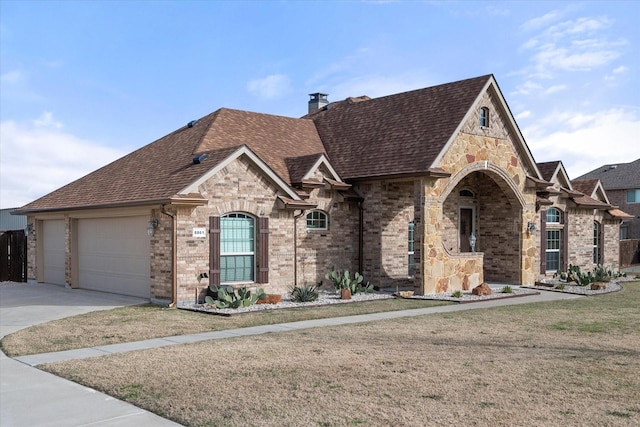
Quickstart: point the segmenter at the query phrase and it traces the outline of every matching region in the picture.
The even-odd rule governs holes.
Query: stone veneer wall
[[[525,230],[528,221],[539,223],[535,208],[536,195],[534,190],[525,187],[527,172],[522,164],[523,153],[511,142],[516,139],[508,133],[508,128],[500,115],[496,113],[499,109],[495,100],[491,95],[487,94],[482,98],[478,107],[489,106],[491,112],[489,128],[479,128],[476,115],[471,117],[437,165],[451,174],[450,178],[424,180],[424,230],[422,246],[424,263],[423,268],[424,275],[422,292],[426,293],[447,291],[461,289],[466,281],[471,288],[484,280],[482,254],[477,255],[471,260],[447,252],[443,244],[443,213],[444,205],[451,193],[457,189],[459,184],[466,176],[476,172],[487,174],[502,190],[502,194],[489,199],[487,203],[499,203],[504,208],[503,194],[509,194],[508,198],[515,211],[510,219],[513,226],[504,238],[516,241],[518,246],[516,253],[517,259],[509,257],[508,263],[517,264],[517,270],[509,266],[509,271],[517,271],[513,276],[518,275],[516,283],[530,284],[534,282],[537,271],[535,264],[537,256],[538,240]],[[484,254],[485,262],[488,254]]]
[[[27,240],[27,276],[28,280],[37,280],[37,266],[36,261],[37,244],[39,227],[37,226],[37,222],[34,216],[27,216],[27,224],[32,224],[32,230],[28,233]]]

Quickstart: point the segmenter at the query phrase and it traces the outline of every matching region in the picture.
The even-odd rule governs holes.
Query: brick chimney
[[[310,98],[311,97],[308,103],[308,113],[310,114],[316,111],[320,110],[329,104],[329,102],[327,98],[328,94],[318,93],[309,94]]]

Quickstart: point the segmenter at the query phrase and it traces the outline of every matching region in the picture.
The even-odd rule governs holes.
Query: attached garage
[[[150,297],[150,239],[147,233],[147,227],[148,217],[144,216],[128,217],[79,219],[77,224],[78,252],[78,286],[81,288],[148,298]]]
[[[64,220],[46,220],[42,222],[42,231],[43,235],[42,242],[42,251],[43,257],[42,261],[43,273],[42,279],[46,283],[61,285],[66,285],[65,264],[65,224]]]

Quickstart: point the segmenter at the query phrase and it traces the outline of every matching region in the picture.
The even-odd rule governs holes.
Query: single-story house
[[[292,284],[319,283],[331,268],[359,271],[373,284],[382,288],[412,287],[418,294],[470,289],[484,281],[529,284],[569,262],[590,268],[594,221],[601,225],[598,249],[602,261],[616,263],[619,214],[605,199],[598,200],[574,190],[561,165],[546,176],[534,159],[493,75],[484,76],[373,99],[365,96],[329,103],[326,94],[312,93],[307,116],[292,118],[223,108],[192,122],[104,167],[21,208],[35,232],[29,234],[29,276],[40,281],[170,301],[193,300],[198,292],[209,284],[261,287],[270,293],[285,293]],[[567,249],[556,256],[552,252],[561,240]]]

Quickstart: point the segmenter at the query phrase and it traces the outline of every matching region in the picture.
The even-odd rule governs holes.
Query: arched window
[[[220,217],[220,283],[245,282],[251,282],[255,281],[255,220],[250,216],[240,213],[231,213]]]
[[[414,248],[415,238],[414,240],[415,232],[415,225],[414,221],[408,222],[408,276],[413,278],[415,267]]]
[[[306,217],[306,228],[309,230],[328,230],[328,218],[327,214],[319,210],[315,210],[308,213]]]
[[[551,208],[546,210],[546,220],[547,224],[560,224],[561,222],[561,212],[559,209],[555,208]]]
[[[474,197],[474,193],[470,190],[466,189],[464,189],[459,192],[460,197],[465,197],[472,198]]]
[[[482,107],[480,110],[480,118],[479,122],[481,127],[489,127],[489,109],[486,107]]]

